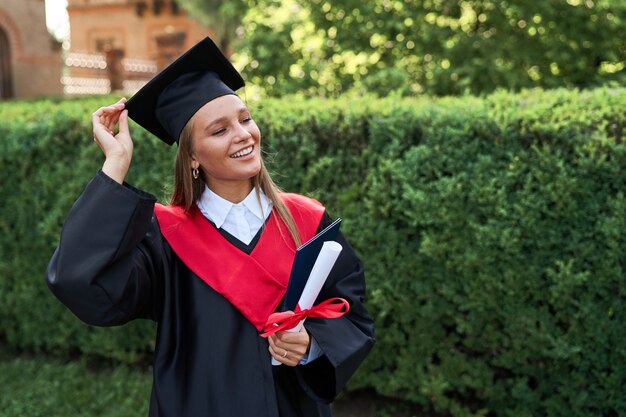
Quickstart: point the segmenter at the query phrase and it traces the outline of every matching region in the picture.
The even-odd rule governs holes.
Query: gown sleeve
[[[307,319],[304,326],[317,343],[323,355],[307,364],[296,367],[296,372],[301,385],[308,395],[321,402],[330,402],[339,393],[367,355],[374,343],[374,323],[363,305],[365,298],[365,285],[363,264],[345,238],[341,233],[336,241],[342,245],[343,249],[325,285],[317,299],[315,304],[332,297],[343,297],[350,303],[350,311],[345,315],[336,319]],[[319,230],[331,223],[330,217],[325,213]]]
[[[79,318],[88,324],[106,326],[123,324],[135,318],[155,319],[159,285],[155,285],[163,271],[163,248],[157,222],[152,218],[156,200],[153,196],[126,184],[120,185],[100,171],[91,181],[70,210],[62,230],[59,244],[51,258],[47,270],[47,284],[56,297],[63,303]]]

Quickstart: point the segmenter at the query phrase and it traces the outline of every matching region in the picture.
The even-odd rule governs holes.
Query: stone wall
[[[107,49],[123,50],[125,58],[159,60],[159,46],[157,40],[164,36],[184,34],[184,40],[180,46],[182,53],[206,36],[213,36],[213,32],[196,21],[171,1],[159,1],[160,6],[155,8],[153,1],[96,0],[69,0],[68,5],[71,31],[70,48],[72,52],[89,53],[103,52]]]
[[[13,97],[20,98],[28,97],[58,95],[62,93],[61,74],[62,69],[61,46],[48,32],[46,25],[44,0],[3,0],[0,4],[0,29],[4,34],[8,42],[8,53],[2,56],[10,61],[7,67],[11,68],[10,74],[2,74],[6,77],[10,77]]]

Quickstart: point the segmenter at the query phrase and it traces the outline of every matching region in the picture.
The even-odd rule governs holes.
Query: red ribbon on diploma
[[[278,312],[270,315],[263,329],[266,332],[260,335],[262,337],[267,337],[279,331],[286,330],[293,328],[302,320],[306,318],[339,318],[348,312],[350,308],[349,302],[342,298],[336,297],[328,299],[309,309],[300,310],[299,306],[296,307],[294,312]]]

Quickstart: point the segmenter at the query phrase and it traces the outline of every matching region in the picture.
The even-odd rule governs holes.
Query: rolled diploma
[[[313,305],[323,286],[342,249],[341,245],[333,240],[324,242],[306,283],[298,303],[300,310],[310,309]],[[286,331],[289,332],[299,332],[301,329],[305,320],[301,320],[296,326]],[[272,365],[280,365],[281,363],[272,358]]]

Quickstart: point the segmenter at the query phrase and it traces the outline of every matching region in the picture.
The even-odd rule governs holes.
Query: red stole
[[[223,296],[249,320],[260,332],[269,316],[274,312],[286,292],[290,273],[295,254],[295,245],[286,228],[273,211],[268,218],[266,225],[254,249],[249,255],[232,245],[219,232],[203,215],[195,204],[187,214],[182,207],[156,204],[155,213],[163,235],[182,262],[203,281]],[[292,215],[297,226],[303,243],[315,235],[324,212],[324,207],[317,201],[300,195],[284,193],[280,195]]]

